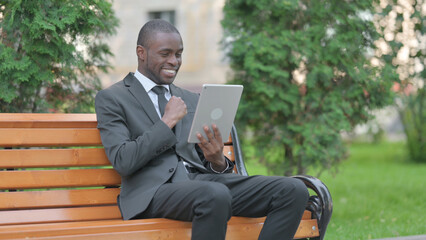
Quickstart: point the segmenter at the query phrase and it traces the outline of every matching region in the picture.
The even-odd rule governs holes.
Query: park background
[[[317,176],[328,186],[333,198],[334,211],[325,239],[369,239],[426,234],[426,219],[423,212],[426,194],[425,181],[426,166],[421,146],[425,145],[424,126],[424,98],[413,98],[424,89],[424,59],[426,42],[424,33],[426,5],[423,1],[410,1],[377,1],[377,8],[383,7],[382,13],[391,17],[381,25],[384,30],[391,25],[388,35],[383,31],[383,40],[391,42],[397,38],[397,31],[407,35],[400,36],[399,45],[391,46],[386,55],[382,53],[370,58],[380,61],[383,55],[395,56],[391,62],[398,77],[390,87],[392,93],[385,95],[393,100],[367,111],[375,117],[339,132],[346,149],[345,156],[324,169],[316,163],[312,167],[304,169],[305,173]],[[103,89],[120,80],[129,72],[135,71],[137,64],[135,52],[135,44],[139,29],[148,20],[154,18],[162,18],[175,24],[181,33],[184,43],[183,64],[175,82],[179,86],[199,92],[203,83],[224,83],[234,80],[235,75],[231,66],[234,60],[230,59],[222,40],[234,38],[230,36],[224,37],[224,30],[221,22],[224,18],[225,0],[181,0],[169,1],[165,0],[149,1],[126,0],[112,2],[112,9],[119,23],[115,33],[102,39],[113,55],[107,58],[112,68],[105,73],[97,72]],[[259,154],[272,158],[280,158],[276,145],[261,152],[258,143],[250,137],[250,130],[246,141],[243,141],[245,157],[249,174],[277,174],[273,164],[259,158]],[[420,157],[423,161],[413,161],[410,151],[410,145],[401,117],[405,114],[413,114],[421,125],[412,131],[418,131],[415,140],[420,138]],[[406,11],[409,19],[416,18],[419,23],[414,20],[413,31],[405,31],[404,24],[398,24],[397,21],[408,21]],[[292,74],[304,80],[304,68],[298,68]],[[5,99],[6,89],[0,87],[0,100]],[[364,17],[369,21],[378,20],[364,13]],[[48,111],[68,111],[50,107]],[[7,68],[5,62],[1,62],[0,70]],[[8,101],[1,101],[3,112]],[[259,7],[269,1],[258,1]],[[404,104],[404,101],[413,101],[412,105]],[[285,170],[279,169],[281,175],[285,174]],[[76,47],[84,49],[83,43]],[[237,115],[237,129],[240,120]],[[410,113],[407,109],[418,110]],[[1,81],[11,81],[3,77]],[[84,111],[94,111],[90,107]],[[59,104],[64,110],[68,107]],[[421,29],[414,28],[419,24]],[[283,15],[279,18],[290,17]],[[240,108],[238,114],[242,114]]]

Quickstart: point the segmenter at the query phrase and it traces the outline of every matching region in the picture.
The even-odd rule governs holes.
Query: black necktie
[[[158,85],[154,87],[153,86],[152,91],[157,94],[158,98],[158,103],[161,115],[162,116],[164,115],[165,107],[168,101],[167,100],[165,97],[165,92],[168,90],[165,87],[159,86]]]

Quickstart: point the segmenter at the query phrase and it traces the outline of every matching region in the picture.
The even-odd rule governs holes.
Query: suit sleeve
[[[122,176],[129,176],[145,166],[152,160],[176,144],[177,140],[171,129],[162,121],[158,121],[151,126],[147,127],[143,134],[133,139],[125,117],[126,112],[124,110],[126,103],[121,103],[113,92],[102,90],[97,95],[95,99],[95,105],[98,123],[98,127],[105,150],[107,156],[116,171]]]
[[[225,156],[225,160],[227,161],[227,166],[228,166],[224,171],[220,172],[215,171],[211,166],[210,162],[208,162],[205,158],[203,153],[200,147],[196,144],[195,143],[195,147],[199,157],[203,164],[206,169],[207,169],[212,173],[232,173],[234,168],[234,166],[235,164]]]

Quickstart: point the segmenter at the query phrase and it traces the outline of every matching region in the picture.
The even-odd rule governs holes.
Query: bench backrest
[[[0,114],[0,226],[4,225],[95,220],[122,219],[116,203],[116,198],[119,193],[121,178],[111,166],[105,154],[97,127],[96,114]],[[235,160],[235,152],[240,153],[238,146],[234,151],[231,136],[237,132],[233,131],[224,149],[224,154],[231,160]],[[244,166],[239,162],[235,171],[246,174]]]

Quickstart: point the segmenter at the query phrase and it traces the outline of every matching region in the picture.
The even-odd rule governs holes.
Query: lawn
[[[426,164],[414,164],[407,161],[407,155],[405,151],[404,143],[390,143],[386,142],[378,144],[358,143],[349,145],[350,157],[341,164],[338,172],[335,176],[325,173],[319,178],[329,187],[333,200],[333,215],[326,234],[326,240],[341,239],[371,239],[426,234],[426,218],[425,214],[426,202]],[[266,169],[258,164],[252,162],[247,164],[247,168],[250,175],[266,173]]]

